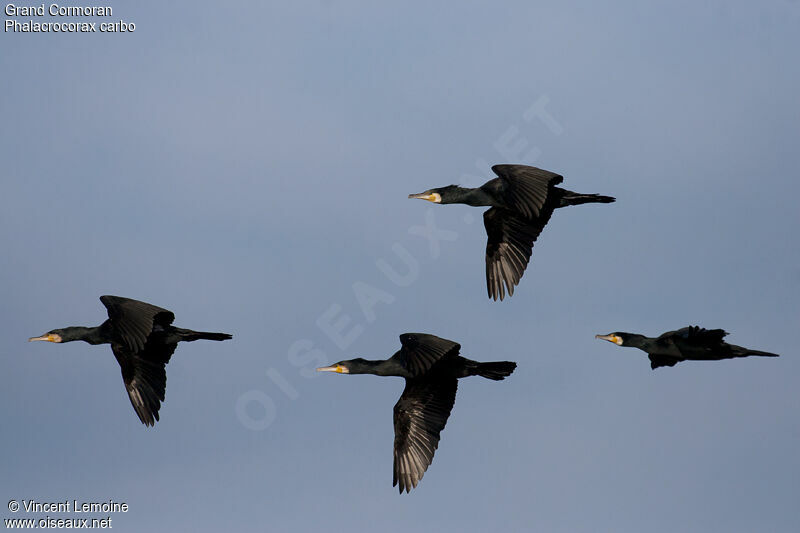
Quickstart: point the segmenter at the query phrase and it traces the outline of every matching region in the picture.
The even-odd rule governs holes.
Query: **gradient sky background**
[[[112,516],[114,531],[426,531],[670,532],[791,532],[800,530],[800,406],[797,337],[800,320],[798,141],[800,137],[799,2],[617,2],[613,8],[590,2],[429,2],[391,7],[330,1],[294,3],[112,2],[114,17],[136,23],[135,34],[4,34],[0,37],[2,193],[0,197],[0,397],[1,517],[42,518],[5,509],[9,499],[125,501],[131,510]],[[519,368],[507,381],[464,380],[434,461],[416,492],[400,497],[392,486],[392,408],[404,386],[396,377],[315,375],[313,367],[355,357],[384,358],[395,352],[403,331],[427,331],[462,343],[462,354],[480,360],[516,360]],[[524,162],[562,173],[568,189],[614,195],[618,203],[558,210],[538,241],[530,266],[514,298],[496,304],[485,298],[482,211],[464,206],[442,207],[407,199],[405,195],[452,183],[475,185],[491,177],[490,164]],[[106,318],[102,293],[141,299],[175,311],[177,326],[233,333],[233,342],[181,344],[168,368],[167,398],[155,429],[142,427],[130,405],[109,346],[28,344],[26,338],[66,325],[97,325]],[[779,353],[781,358],[688,363],[651,372],[645,353],[593,339],[595,334],[621,330],[654,335],[691,324],[728,330],[731,343]],[[318,324],[327,311],[349,317],[354,338],[339,346]],[[428,222],[449,234],[433,249],[417,229]],[[365,314],[354,293],[366,289],[381,299]],[[387,264],[405,276],[400,287],[384,273]],[[413,260],[410,272],[396,250]]]

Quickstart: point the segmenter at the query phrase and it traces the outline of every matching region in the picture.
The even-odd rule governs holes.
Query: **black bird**
[[[124,383],[133,407],[143,424],[152,427],[159,418],[160,403],[165,400],[166,375],[165,367],[179,342],[203,339],[220,341],[233,338],[230,334],[220,333],[198,332],[172,326],[174,315],[171,311],[143,302],[122,297],[105,295],[99,298],[107,309],[109,319],[96,327],[69,327],[53,330],[39,337],[33,337],[28,341],[45,341],[60,343],[81,340],[93,345],[109,343],[120,366]]]
[[[492,206],[484,214],[484,223],[488,238],[486,253],[486,274],[488,294],[490,298],[503,300],[506,290],[511,297],[529,262],[534,243],[556,208],[587,203],[612,203],[616,198],[594,194],[580,194],[555,186],[563,181],[563,176],[531,166],[503,164],[493,166],[492,170],[498,176],[478,188],[465,188],[454,185],[430,190],[408,196],[443,204],[459,203],[474,206]]]
[[[382,376],[396,376],[405,378],[406,383],[404,391],[394,407],[394,420],[395,438],[394,443],[393,486],[399,485],[399,493],[407,492],[416,487],[431,463],[440,438],[440,433],[445,426],[455,401],[458,378],[477,375],[494,380],[502,380],[514,371],[517,363],[504,361],[481,363],[459,356],[460,344],[428,334],[416,333],[400,334],[401,349],[387,360],[370,361],[360,358],[340,362],[328,367],[317,368],[317,370],[349,374],[372,374]]]
[[[688,326],[675,331],[666,332],[656,338],[650,338],[642,335],[622,332],[617,332],[606,335],[596,335],[596,338],[609,341],[621,346],[628,346],[638,348],[648,353],[652,369],[664,366],[673,366],[681,361],[692,360],[717,360],[751,356],[757,356],[778,357],[778,354],[754,350],[726,343],[722,340],[728,333],[721,329],[706,330],[697,326]]]

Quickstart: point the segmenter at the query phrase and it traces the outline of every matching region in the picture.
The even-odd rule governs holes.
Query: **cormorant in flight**
[[[343,361],[316,370],[349,374],[373,374],[381,376],[396,376],[405,378],[406,383],[404,391],[394,407],[394,420],[395,438],[394,443],[393,486],[399,485],[400,493],[416,487],[431,463],[440,438],[440,433],[445,426],[455,401],[458,379],[476,375],[495,380],[502,380],[514,371],[517,363],[504,361],[481,363],[459,356],[460,344],[428,334],[416,333],[406,333],[400,336],[402,348],[387,360],[369,361],[361,358]]]
[[[220,333],[198,332],[172,326],[174,315],[171,311],[143,302],[122,297],[105,295],[99,298],[108,310],[109,319],[96,327],[69,327],[53,330],[39,337],[33,337],[28,341],[45,341],[60,343],[81,340],[93,345],[109,343],[120,366],[124,383],[133,407],[141,421],[148,426],[153,426],[159,419],[160,404],[165,398],[166,376],[165,366],[169,361],[179,342],[203,339],[220,341],[232,338],[230,334]]]
[[[778,357],[778,354],[754,350],[726,343],[722,340],[728,333],[721,329],[706,330],[697,326],[688,326],[675,331],[666,332],[656,338],[650,338],[642,335],[622,332],[617,332],[606,335],[596,335],[596,338],[609,341],[620,346],[628,346],[638,348],[648,353],[652,369],[664,366],[673,366],[681,361],[690,360],[716,360],[752,356]]]
[[[556,208],[587,203],[612,203],[616,198],[594,194],[580,194],[555,186],[563,181],[563,176],[545,170],[529,166],[504,164],[491,167],[497,176],[477,189],[464,188],[454,185],[430,190],[417,194],[411,194],[408,198],[416,198],[443,204],[459,203],[474,206],[492,206],[484,214],[484,223],[488,238],[486,253],[486,274],[488,295],[495,300],[503,300],[506,290],[511,297],[523,274],[531,257],[533,245]]]

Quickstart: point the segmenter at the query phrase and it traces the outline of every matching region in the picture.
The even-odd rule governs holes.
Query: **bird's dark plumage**
[[[460,349],[460,344],[429,334],[413,333],[400,334],[401,350],[395,354],[397,361],[415,377],[424,374],[441,358],[451,353],[457,355]]]
[[[491,180],[484,184],[481,189],[499,199],[506,209],[517,212],[528,219],[534,219],[540,217],[543,209],[553,191],[554,186],[563,182],[563,176],[538,168],[524,165],[502,164],[493,166],[492,170],[498,177]]]
[[[400,336],[402,348],[390,358],[382,361],[369,361],[362,359],[344,361],[317,370],[353,374],[372,374],[384,376],[396,376],[405,378],[406,386],[394,409],[394,427],[395,431],[393,473],[393,485],[398,486],[401,493],[416,487],[431,463],[439,442],[441,432],[447,421],[455,401],[458,379],[475,375],[501,381],[515,370],[516,362],[499,362],[481,363],[460,357],[460,344],[433,335],[417,333],[407,333]]]
[[[484,213],[484,224],[487,235],[486,260],[486,279],[489,296],[496,300],[503,300],[507,291],[509,296],[513,295],[515,286],[519,284],[532,254],[533,245],[552,214],[552,210],[545,213],[534,222],[522,218],[504,210],[492,207]]]
[[[202,339],[213,340],[227,340],[232,336],[222,333],[198,332],[172,326],[174,315],[171,311],[143,302],[123,297],[104,295],[99,298],[107,309],[109,319],[97,327],[72,327],[54,330],[42,336],[29,340],[45,340],[53,342],[66,342],[82,340],[91,344],[109,344],[120,366],[123,379],[131,403],[142,423],[152,427],[159,419],[159,408],[165,398],[166,378],[165,368],[177,346],[178,342]]]
[[[440,439],[440,433],[444,428],[454,405],[458,382],[456,378],[448,379],[423,379],[407,380],[406,386],[400,398],[394,407],[393,414],[395,435],[393,457],[393,486],[398,486],[401,493],[417,486],[432,461]]]
[[[495,300],[503,300],[506,294],[512,296],[530,260],[533,245],[552,215],[556,208],[587,203],[613,203],[615,198],[594,194],[580,194],[557,187],[563,180],[562,176],[536,167],[503,164],[491,167],[498,177],[475,189],[452,186],[429,190],[424,193],[409,195],[409,198],[419,198],[442,204],[459,203],[474,206],[491,206],[484,214],[484,225],[487,233],[486,264],[486,276],[488,295]]]
[[[750,349],[726,343],[723,339],[729,334],[721,329],[708,330],[697,326],[690,326],[664,333],[656,338],[651,338],[641,335],[622,332],[617,332],[606,335],[596,335],[597,338],[609,341],[621,346],[629,346],[638,348],[648,353],[652,369],[664,366],[673,366],[681,361],[690,360],[717,360],[753,356],[760,356],[777,357],[778,354]]]
[[[174,320],[174,314],[167,310],[144,302],[122,297],[106,295],[100,297],[100,300],[107,309],[109,320],[117,335],[117,339],[132,351],[141,351],[155,326],[163,328],[170,325]]]

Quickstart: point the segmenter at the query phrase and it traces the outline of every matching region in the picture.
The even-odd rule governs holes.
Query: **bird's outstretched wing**
[[[156,350],[148,350],[138,353],[131,353],[125,346],[112,344],[112,349],[117,360],[120,365],[124,383],[132,405],[142,423],[148,426],[153,426],[159,419],[159,411],[161,403],[165,399],[166,377],[165,366],[177,344],[163,345]]]
[[[408,491],[416,487],[432,461],[440,439],[440,434],[445,426],[455,401],[457,386],[457,379],[450,378],[441,380],[417,379],[408,379],[403,393],[394,408],[394,426],[395,430],[393,476],[393,486],[399,485],[399,492]]]
[[[689,326],[662,334],[658,339],[670,339],[674,341],[683,341],[689,344],[708,347],[715,347],[724,342],[723,339],[728,333],[722,329],[715,329],[709,330],[696,326]]]
[[[399,336],[402,346],[398,354],[400,363],[414,376],[418,376],[428,371],[435,362],[449,354],[457,355],[460,350],[460,344],[430,334],[418,333],[405,333]]]
[[[729,334],[722,329],[714,329],[710,330],[702,328],[698,326],[689,326],[678,331],[685,332],[685,339],[692,341],[696,341],[708,345],[717,345],[724,342],[723,338]]]
[[[143,350],[149,336],[156,325],[163,327],[170,325],[174,319],[174,314],[170,311],[147,303],[123,297],[104,295],[99,298],[106,308],[114,330],[119,339],[129,351],[135,353]]]
[[[490,298],[503,300],[506,290],[511,297],[524,272],[531,257],[533,245],[550,218],[552,210],[543,211],[543,216],[533,221],[524,219],[507,210],[492,207],[484,213],[484,223],[488,238],[486,252],[486,276],[488,293]]]
[[[674,357],[660,355],[648,354],[651,364],[651,369],[655,369],[659,367],[666,366],[672,367],[676,364],[682,360]]]
[[[551,187],[564,181],[562,176],[539,168],[523,165],[505,165],[494,165],[492,169],[499,178],[488,182],[481,188],[501,198],[508,206],[512,207],[525,217],[531,219],[539,217],[547,199]]]

